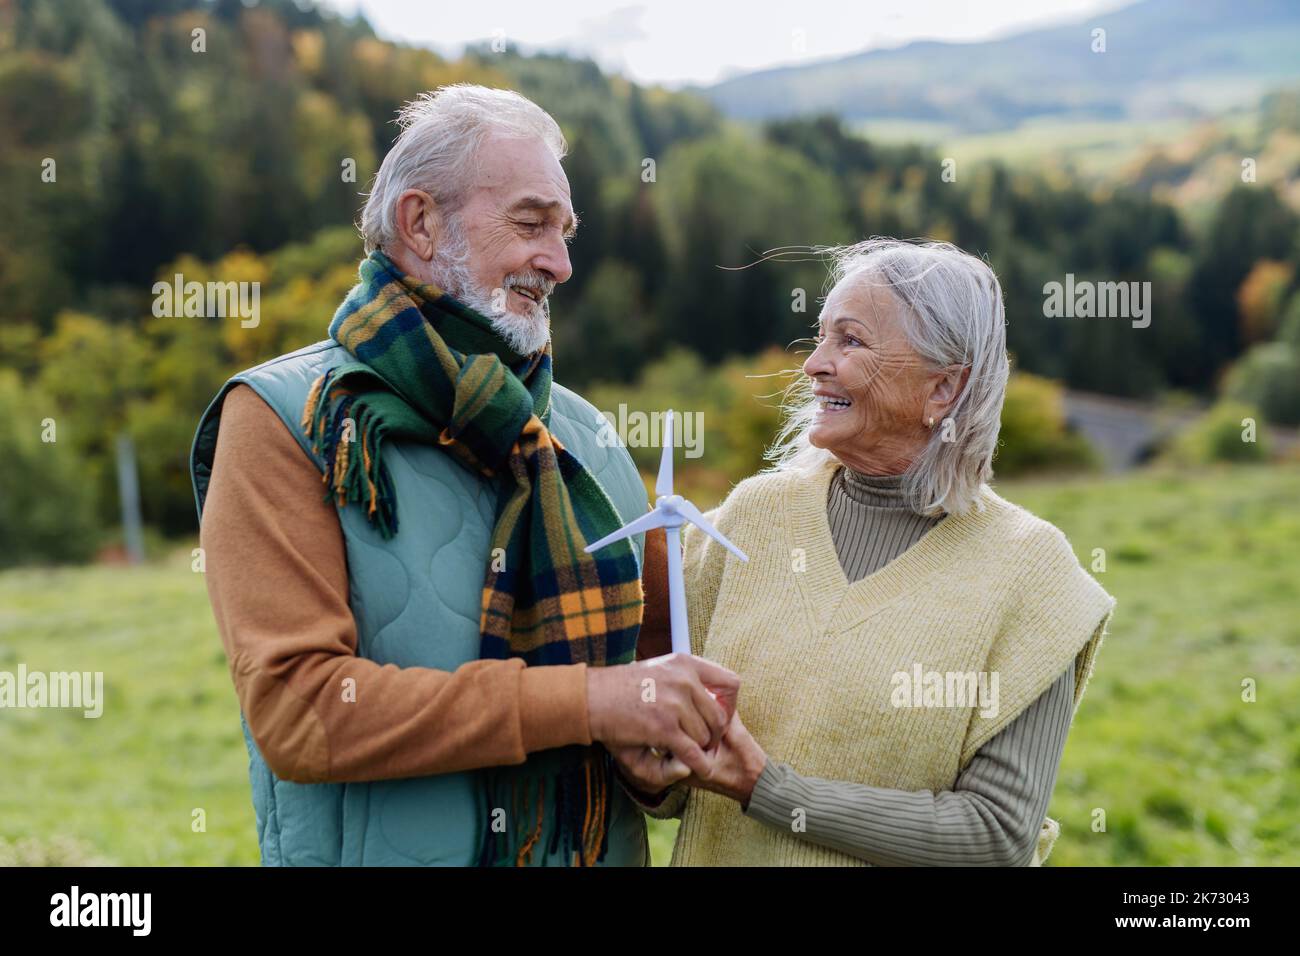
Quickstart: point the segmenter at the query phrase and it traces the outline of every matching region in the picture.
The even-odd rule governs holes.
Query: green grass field
[[[1096,547],[1105,549],[1106,568],[1097,578],[1119,600],[1116,615],[1069,740],[1049,813],[1063,826],[1049,865],[1297,865],[1300,852],[1300,467],[1227,468],[1189,477],[1151,472],[1115,478],[1032,484],[998,483],[998,491],[1063,528],[1087,568]],[[139,570],[113,567],[14,571],[0,574],[0,670],[96,670],[105,672],[104,716],[97,720],[61,710],[0,710],[0,862],[107,862],[127,865],[256,864],[258,859],[237,705],[200,574],[192,572],[187,549]],[[656,863],[668,862],[675,825],[654,822],[651,839]],[[1256,681],[1257,701],[1241,700],[1245,677]],[[1097,808],[1106,811],[1105,833],[1091,828]],[[204,833],[191,828],[199,808],[207,819]]]
[[[957,158],[959,163],[979,163],[994,160],[1024,168],[1068,161],[1078,173],[1090,178],[1106,178],[1118,175],[1127,164],[1150,146],[1175,144],[1195,127],[1191,120],[1173,119],[1151,122],[1128,120],[1094,120],[1077,117],[1027,119],[1014,128],[985,133],[968,133],[944,123],[917,121],[871,121],[854,124],[854,131],[870,140],[897,144],[917,142],[936,150],[940,156]]]

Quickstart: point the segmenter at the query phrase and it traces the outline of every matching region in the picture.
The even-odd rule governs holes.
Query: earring
[[[928,428],[933,429],[935,422],[934,416],[931,416],[928,421]]]

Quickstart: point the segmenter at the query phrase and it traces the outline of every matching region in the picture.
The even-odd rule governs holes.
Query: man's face
[[[491,317],[495,325],[517,351],[528,353],[544,347],[549,334],[548,296],[556,284],[566,281],[573,273],[566,246],[576,227],[567,177],[548,147],[539,139],[510,139],[492,136],[483,143],[478,155],[477,177],[465,203],[451,218],[447,246],[434,261],[434,281],[471,306]]]

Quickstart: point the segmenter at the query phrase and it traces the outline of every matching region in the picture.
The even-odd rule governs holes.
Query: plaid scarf
[[[361,262],[358,282],[337,310],[328,332],[353,358],[327,370],[312,385],[301,424],[325,465],[326,498],[341,508],[355,502],[386,540],[398,532],[398,502],[381,453],[386,441],[425,443],[445,450],[463,467],[498,486],[498,501],[481,600],[480,659],[523,658],[528,666],[584,663],[600,666],[632,662],[642,614],[642,593],[637,561],[627,539],[588,556],[583,547],[621,526],[621,518],[594,476],[550,433],[551,347],[527,357],[511,351],[486,318],[441,290],[404,274],[379,250]],[[551,835],[548,852],[564,849],[576,865],[589,865],[604,857],[614,770],[608,753],[599,744],[548,751],[549,773],[538,773],[533,757],[521,766],[483,770],[487,813],[479,863],[526,865],[548,822]]]

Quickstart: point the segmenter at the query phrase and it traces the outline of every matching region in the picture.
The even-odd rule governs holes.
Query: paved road
[[[1166,411],[1148,403],[1083,392],[1067,391],[1064,398],[1067,422],[1092,443],[1102,456],[1107,470],[1118,471],[1134,467],[1144,462],[1158,444],[1197,418],[1205,409],[1193,409],[1175,413]],[[1278,450],[1284,450],[1300,443],[1300,436],[1296,430],[1269,426],[1270,436]]]

